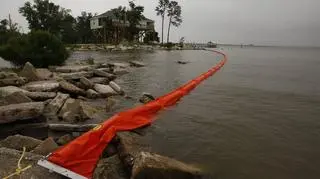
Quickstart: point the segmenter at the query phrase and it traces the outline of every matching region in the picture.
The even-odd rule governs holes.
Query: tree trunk
[[[162,17],[162,44],[163,46],[163,42],[164,32],[164,14]]]
[[[168,28],[167,41],[167,43],[169,43],[170,35],[170,30],[171,26],[172,16],[170,16],[170,18]]]

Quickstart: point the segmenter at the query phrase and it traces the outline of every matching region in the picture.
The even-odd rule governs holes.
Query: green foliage
[[[168,43],[170,39],[170,35],[171,25],[172,25],[176,27],[180,26],[182,22],[181,13],[182,13],[181,6],[175,1],[171,1],[168,6],[167,14],[169,18],[169,22],[167,38],[167,43]]]
[[[94,38],[93,34],[90,27],[90,19],[93,17],[92,13],[82,12],[81,15],[76,18],[76,34],[78,38],[78,42],[83,44],[93,42]]]
[[[148,43],[156,41],[156,42],[160,42],[159,41],[158,33],[156,32],[147,32],[143,40],[145,42],[143,43]]]
[[[163,41],[164,35],[163,33],[164,29],[164,21],[165,15],[167,11],[167,9],[169,5],[169,0],[159,0],[158,5],[155,10],[157,14],[157,16],[161,16],[162,24],[162,34],[161,38],[162,39],[161,41],[163,45]]]
[[[0,56],[15,65],[20,66],[24,65],[27,61],[31,62],[34,66],[39,67],[47,67],[50,65],[59,65],[63,63],[68,57],[68,53],[63,44],[56,36],[48,32],[42,31],[33,31],[29,33],[29,34],[11,38],[6,45],[0,46]]]
[[[127,20],[128,20],[130,24],[129,29],[129,35],[128,39],[129,41],[133,41],[138,34],[139,32],[139,28],[138,30],[137,25],[140,25],[140,21],[141,21],[143,17],[144,7],[142,6],[137,6],[133,1],[129,1],[130,10],[128,11],[127,12]]]

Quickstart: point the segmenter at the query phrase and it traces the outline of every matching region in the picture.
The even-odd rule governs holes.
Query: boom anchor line
[[[222,52],[214,50],[207,50],[223,56],[222,60],[206,72],[174,90],[148,103],[116,114],[96,127],[77,138],[66,145],[61,147],[49,155],[45,158],[38,161],[38,165],[42,166],[56,172],[73,179],[90,179],[93,177],[93,173],[97,163],[104,150],[117,132],[133,130],[145,126],[150,125],[154,120],[157,114],[165,109],[174,105],[184,96],[188,94],[203,81],[213,75],[223,67],[227,61],[227,56]]]

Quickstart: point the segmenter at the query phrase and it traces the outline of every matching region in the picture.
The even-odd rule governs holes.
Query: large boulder
[[[93,72],[81,71],[80,72],[66,73],[61,73],[58,75],[64,79],[69,80],[78,80],[82,77],[84,77],[89,78],[93,76]]]
[[[125,171],[119,158],[117,155],[114,155],[114,156],[107,158],[103,158],[99,160],[97,165],[94,171],[93,179],[125,179],[129,178],[129,177]]]
[[[49,170],[37,165],[37,161],[42,158],[43,158],[43,156],[27,152],[26,152],[24,156],[21,161],[21,166],[24,167],[29,166],[27,165],[32,165],[32,167],[23,172],[18,176],[14,177],[16,178],[25,179],[44,179],[48,178],[53,179],[63,179],[64,177],[54,172],[49,172]],[[23,152],[12,149],[4,148],[0,148],[0,176],[2,177],[7,176],[15,172],[17,167],[17,164]]]
[[[95,69],[93,70],[94,74],[95,75],[99,77],[105,77],[109,79],[110,80],[112,80],[116,78],[116,76],[112,74],[98,69]]]
[[[0,98],[2,98],[16,92],[25,92],[23,93],[27,92],[26,90],[13,86],[8,86],[4,87],[0,87]]]
[[[80,100],[71,98],[68,98],[61,109],[59,113],[59,118],[65,121],[71,122],[72,123],[77,122],[81,120],[81,115],[79,111],[80,111]]]
[[[61,90],[68,93],[76,95],[83,95],[85,94],[84,90],[83,90],[72,84],[63,80],[59,82]]]
[[[45,117],[40,117],[31,120],[15,123],[2,124],[0,127],[0,138],[4,138],[10,135],[14,135],[18,134],[31,137],[42,140],[47,138],[48,136],[48,125]]]
[[[0,142],[0,147],[4,147],[22,151],[24,146],[25,148],[26,146],[26,151],[30,151],[37,147],[43,141],[34,138],[20,135],[13,135],[15,136],[10,136],[5,139],[1,141]]]
[[[48,99],[52,99],[56,97],[57,93],[55,92],[25,92],[24,94],[33,100],[38,101],[44,101]]]
[[[48,80],[52,78],[53,77],[53,73],[46,68],[37,68],[36,70],[38,75],[41,80]]]
[[[39,117],[43,114],[44,108],[44,103],[42,102],[29,102],[31,103],[27,103],[13,104],[4,106],[0,106],[0,116],[1,116],[0,120],[0,124],[14,122],[14,121],[25,120]]]
[[[118,84],[113,81],[110,81],[109,84],[110,87],[119,94],[122,95],[124,95],[124,91],[122,89]]]
[[[85,89],[89,89],[93,88],[94,84],[95,83],[93,83],[88,79],[84,77],[82,77],[81,76],[80,81],[85,88]]]
[[[32,102],[32,100],[22,92],[20,91],[12,93],[11,94],[5,97],[4,97],[3,101],[4,100],[5,105],[15,104],[24,103]]]
[[[107,96],[117,95],[118,93],[108,85],[96,84],[94,86],[94,90],[101,94],[102,96],[109,97]]]
[[[113,74],[118,75],[123,75],[129,73],[129,70],[126,68],[115,67],[112,72]]]
[[[35,81],[40,80],[39,74],[37,72],[36,68],[29,62],[25,63],[25,64],[21,72],[20,71],[20,76],[26,77],[29,81]]]
[[[88,79],[94,84],[109,84],[109,80],[110,81],[108,78],[102,77],[95,77]]]
[[[105,107],[106,111],[107,112],[113,111],[112,110],[114,107],[118,102],[116,99],[109,97],[106,99],[106,109]]]
[[[99,111],[95,108],[91,106],[85,102],[81,101],[79,105],[80,105],[80,111],[81,117],[81,121],[90,120],[88,119],[93,119],[95,114]]]
[[[23,77],[9,77],[11,78],[0,79],[0,87],[7,86],[19,86],[24,85],[27,81],[27,79]]]
[[[46,156],[50,153],[54,151],[58,148],[58,146],[53,139],[53,138],[50,137],[40,143],[39,145],[32,150],[32,153],[41,155]]]
[[[53,114],[54,115],[58,113],[64,104],[67,99],[69,98],[69,94],[58,93],[56,97],[46,106],[45,112],[49,114]]]
[[[58,91],[59,87],[60,87],[59,82],[55,81],[35,81],[37,82],[32,82],[28,83],[21,88],[25,89],[29,91],[36,92],[47,92]]]
[[[91,69],[91,66],[87,65],[74,65],[70,66],[63,66],[55,68],[55,71],[58,72],[65,73],[78,72],[83,71],[87,71]]]
[[[18,78],[19,77],[16,73],[12,72],[8,72],[2,71],[0,73],[0,79],[11,78]]]
[[[133,166],[131,178],[134,179],[143,179],[147,178],[158,179],[174,179],[178,178],[189,179],[198,179],[202,178],[201,170],[195,167],[186,164],[171,158],[162,156],[160,155],[147,152],[140,152],[136,159],[134,161],[134,166]]]
[[[99,92],[98,94],[95,90],[89,89],[86,91],[86,97],[90,99],[95,99],[100,97]]]

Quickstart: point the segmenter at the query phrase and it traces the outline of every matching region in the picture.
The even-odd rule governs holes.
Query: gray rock
[[[82,77],[81,76],[80,81],[85,88],[85,89],[89,89],[93,88],[94,84],[94,83],[91,82],[91,81],[84,77]]]
[[[131,61],[130,64],[131,66],[138,67],[143,67],[146,65],[142,62],[138,61]]]
[[[109,80],[110,81],[108,78],[102,77],[94,77],[89,79],[92,83],[97,84],[95,83],[100,84],[109,84]]]
[[[36,70],[39,78],[42,80],[48,80],[52,78],[53,77],[53,73],[46,68],[37,68]]]
[[[57,72],[66,73],[76,72],[87,71],[92,68],[90,67],[92,66],[84,65],[74,65],[70,66],[63,66],[55,68],[56,73]]]
[[[113,69],[112,73],[116,75],[123,75],[129,73],[129,70],[126,68],[121,68],[117,67]]]
[[[74,138],[72,135],[68,134],[61,136],[57,141],[58,144],[60,145],[64,145],[72,141]]]
[[[80,72],[68,73],[61,73],[58,75],[64,79],[69,80],[78,80],[82,77],[84,77],[89,78],[93,76],[93,72],[81,71]]]
[[[60,81],[59,84],[60,84],[60,88],[65,92],[72,94],[79,95],[83,95],[85,94],[84,90],[83,90],[72,84],[68,82],[64,81]]]
[[[90,120],[88,119],[93,119],[93,116],[99,111],[96,108],[92,107],[85,102],[81,101],[80,103],[80,107],[81,121]]]
[[[154,100],[156,99],[149,93],[143,93],[143,94],[140,98],[139,100],[140,102],[145,104]]]
[[[32,153],[41,155],[46,156],[50,153],[54,151],[58,148],[58,146],[53,139],[53,138],[50,137],[48,138],[40,143],[40,144],[31,151]]]
[[[49,128],[51,131],[64,132],[86,132],[92,129],[98,125],[99,124],[85,124],[81,125],[73,124],[49,124]]]
[[[140,152],[136,159],[134,161],[134,165],[132,170],[132,174],[131,178],[134,179],[152,178],[153,179],[174,179],[178,178],[189,179],[198,179],[202,178],[201,170],[195,167],[186,164],[171,158],[165,157],[160,155],[147,152]]]
[[[71,122],[72,123],[77,122],[81,120],[80,107],[80,100],[69,98],[68,98],[61,109],[59,113],[59,118],[60,118],[65,121]]]
[[[103,96],[108,97],[113,95],[117,95],[118,93],[112,89],[109,85],[95,84],[94,86],[94,90],[96,91]]]
[[[4,101],[6,105],[14,104],[25,103],[32,102],[32,100],[28,97],[25,95],[26,94],[20,91],[17,92],[15,92],[9,95],[4,98]]]
[[[110,81],[109,84],[110,87],[119,94],[122,95],[124,95],[124,92],[120,86],[113,81]]]
[[[0,72],[0,79],[11,78],[18,78],[19,77],[16,73],[12,72]]]
[[[115,68],[119,67],[120,68],[126,68],[130,66],[130,64],[129,63],[125,63],[115,62],[113,63],[108,63],[109,66]]]
[[[117,103],[118,101],[110,97],[109,97],[105,100],[107,100],[106,105],[106,112],[110,112]]]
[[[56,97],[57,93],[53,92],[25,92],[24,94],[33,100],[40,101],[44,101],[48,99],[52,99]]]
[[[13,86],[8,86],[4,87],[0,87],[0,99],[2,96],[2,98],[11,94],[15,92],[25,92],[23,93],[27,92],[26,90]]]
[[[37,82],[32,82],[28,83],[21,88],[25,89],[29,91],[36,92],[49,92],[56,91],[58,90],[60,86],[58,82],[56,81],[35,81]]]
[[[24,66],[23,70],[20,72],[20,76],[26,77],[29,81],[35,81],[40,80],[39,76],[35,67],[29,62],[27,62]]]
[[[11,78],[0,79],[0,87],[5,86],[19,86],[24,85],[27,81],[27,79],[22,77],[9,77]]]
[[[86,92],[86,97],[90,99],[95,99],[100,97],[99,93],[98,93],[95,91],[91,89],[88,89]]]
[[[110,73],[105,72],[101,70],[95,69],[93,70],[94,74],[95,75],[101,77],[105,77],[109,79],[110,80],[112,80],[116,78],[116,76]]]
[[[21,161],[22,168],[29,165],[33,166],[29,169],[23,172],[18,176],[13,178],[26,179],[43,179],[47,178],[54,179],[63,179],[64,177],[58,174],[53,172],[49,172],[49,170],[37,165],[37,161],[42,158],[43,158],[43,156],[27,152],[24,157]],[[17,164],[21,156],[22,152],[12,149],[4,148],[0,148],[0,176],[7,176],[15,172],[17,167]]]
[[[27,103],[13,104],[4,106],[0,106],[0,114],[1,118],[0,120],[0,124],[13,122],[16,121],[21,120],[25,120],[39,117],[43,114],[44,108],[44,103],[42,102],[30,102],[32,103]]]
[[[67,99],[69,98],[69,94],[58,93],[56,97],[46,106],[45,112],[49,114],[54,114],[54,115],[58,113],[64,104]]]
[[[99,160],[97,165],[94,171],[93,179],[125,179],[129,178],[126,173],[117,155],[114,155],[114,156],[107,158],[103,158]]]
[[[13,135],[15,136],[10,136],[5,139],[1,141],[0,142],[0,146],[3,147],[9,148],[17,150],[23,150],[23,147],[26,147],[26,151],[30,151],[37,147],[42,141],[34,138],[20,135]]]

